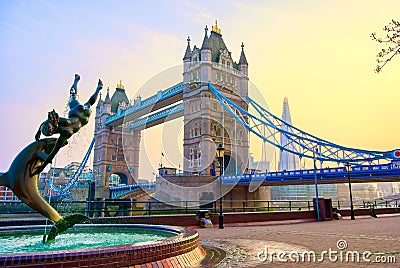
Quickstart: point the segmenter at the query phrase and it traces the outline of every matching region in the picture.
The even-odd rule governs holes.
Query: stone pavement
[[[400,267],[400,214],[393,215],[380,215],[376,218],[359,216],[353,221],[346,217],[342,220],[326,221],[322,222],[312,221],[305,222],[297,221],[269,222],[246,224],[237,224],[225,225],[225,229],[221,230],[217,228],[198,229],[202,245],[206,247],[223,248],[227,253],[227,257],[218,267]],[[276,255],[281,254],[281,259],[288,262],[280,262]],[[274,251],[275,253],[272,261],[271,256]],[[313,255],[315,251],[315,262]],[[332,254],[329,256],[329,249]]]

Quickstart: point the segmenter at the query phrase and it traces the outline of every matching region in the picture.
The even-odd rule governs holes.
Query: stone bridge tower
[[[233,61],[231,53],[226,46],[216,22],[209,36],[207,25],[201,47],[194,46],[192,50],[189,37],[183,60],[184,64],[183,76],[184,88],[183,96],[184,108],[184,175],[216,175],[216,165],[215,160],[216,148],[219,144],[223,144],[225,151],[225,175],[242,174],[247,167],[249,151],[249,132],[229,114],[218,102],[208,88],[209,81],[228,98],[244,109],[248,109],[246,98],[248,91],[248,65],[244,51],[243,43],[240,57],[238,62]]]
[[[138,176],[139,159],[140,131],[131,131],[123,128],[124,124],[116,127],[111,127],[106,125],[106,121],[107,117],[127,108],[129,104],[128,98],[125,92],[124,85],[118,84],[114,93],[110,99],[109,90],[107,88],[107,94],[104,100],[100,99],[96,108],[95,129],[94,134],[96,141],[95,140],[93,167],[93,176],[97,185],[106,187],[118,184],[133,184],[137,182]]]

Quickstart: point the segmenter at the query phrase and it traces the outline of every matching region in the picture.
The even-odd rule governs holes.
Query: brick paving
[[[284,221],[279,223],[271,222],[244,224],[236,224],[225,225],[225,229],[221,230],[217,228],[197,229],[200,235],[200,239],[204,246],[212,246],[224,249],[228,252],[228,261],[221,263],[219,267],[400,267],[400,214],[381,215],[377,218],[367,217],[358,217],[353,221],[346,217],[342,220],[318,222]],[[283,257],[290,262],[284,263],[280,262],[275,258],[272,263],[268,260],[262,263],[257,257],[257,253],[263,251],[266,247],[269,253],[282,251],[300,253],[304,251],[315,251],[317,260],[321,257],[321,253],[330,249],[338,252],[338,261],[332,262],[326,254],[323,262],[318,263],[312,262],[301,262],[297,263],[289,261],[288,256]],[[346,254],[350,251],[358,251],[360,255],[360,262],[352,261],[346,262]],[[371,262],[362,261],[362,254],[365,250],[374,253],[369,258]],[[373,262],[378,258],[386,258],[397,263],[381,263]],[[344,240],[348,247],[339,251],[337,244],[339,240]],[[341,252],[344,260],[340,262],[340,252]],[[261,253],[260,257],[266,256]],[[291,257],[296,258],[296,254]]]

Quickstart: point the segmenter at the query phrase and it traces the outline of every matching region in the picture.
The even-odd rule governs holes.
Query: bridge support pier
[[[211,184],[217,179],[213,176],[166,176],[162,178],[159,178],[156,183],[156,193],[153,197],[157,200],[168,203],[169,200],[171,204],[180,205],[187,204],[189,207],[201,205],[206,205],[206,200],[211,202],[218,200],[219,193],[219,189],[215,184]],[[267,208],[269,202],[259,202],[255,200],[270,200],[270,186],[262,186],[252,192],[249,191],[249,185],[236,185],[223,196],[223,207],[228,209],[233,208],[239,208],[243,206],[243,201],[245,201],[247,207],[252,208],[263,206]],[[226,190],[227,185],[223,185],[223,192],[226,192]]]
[[[261,186],[251,193],[248,185],[236,185],[228,194],[224,196],[224,201],[226,201],[224,205],[228,208],[236,208],[245,206],[249,211],[253,208],[258,207],[267,207],[269,203],[265,202],[256,201],[259,200],[271,200],[270,195],[270,186]],[[238,201],[242,199],[244,201]]]

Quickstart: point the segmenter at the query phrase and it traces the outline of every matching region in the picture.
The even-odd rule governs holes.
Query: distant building
[[[300,167],[300,161],[299,157],[294,154],[284,150],[281,150],[280,154],[279,165],[279,171],[283,171],[298,170]],[[287,97],[285,97],[284,100],[283,105],[282,120],[287,123],[291,125],[292,124],[289,106]],[[281,132],[280,139],[280,145],[285,148],[292,151],[296,151],[295,144],[288,140],[287,136],[282,133]],[[282,125],[282,129],[288,132],[292,131],[286,125]]]
[[[375,199],[382,196],[382,195],[378,190],[378,183],[352,183],[351,185],[352,189],[352,193],[353,201],[357,204],[362,204],[363,201],[367,201]],[[337,185],[338,189],[338,200],[345,203],[346,204],[350,202],[349,190],[349,186],[348,183],[340,184]]]
[[[271,200],[310,200],[316,196],[315,185],[290,185],[286,186],[271,186],[270,190]],[[289,152],[282,150],[280,154],[279,165],[279,171],[283,171],[296,170],[300,169],[300,160],[298,156]],[[330,198],[334,200],[338,200],[338,193],[337,186],[333,184],[326,184],[322,185],[318,185],[318,189],[319,197]],[[287,97],[285,97],[283,104],[282,120],[287,123],[291,125],[292,123],[290,111]],[[281,133],[281,146],[290,150],[296,151],[295,145],[289,141],[285,135]],[[284,126],[282,128],[287,131],[291,131],[288,127]]]
[[[157,170],[159,170],[159,175],[162,176],[176,176],[176,170],[177,170],[176,168],[166,167],[161,167]]]
[[[0,186],[0,200],[18,200],[18,199],[14,194],[8,187],[4,186]]]
[[[399,193],[400,191],[399,187],[399,183],[395,182],[380,182],[378,183],[377,184],[377,191],[379,192],[380,196],[387,196]]]
[[[76,172],[79,167],[81,163],[79,162],[71,162],[64,167],[64,168],[70,171],[71,172]],[[90,170],[91,169],[87,166],[86,165],[83,169],[82,173],[88,173]]]
[[[53,194],[55,193],[52,189],[49,184],[49,179],[52,184],[56,187],[60,189],[72,179],[74,175],[77,171],[80,164],[79,162],[72,162],[63,167],[51,167],[48,172],[44,173],[42,172],[39,179],[39,184],[38,189],[41,191],[43,195]],[[86,186],[88,180],[92,180],[92,173],[91,169],[87,166],[85,166],[77,181],[76,186]]]
[[[251,154],[249,157],[249,168],[248,173],[255,172],[266,172],[269,170],[270,162],[268,161],[263,160],[259,161],[254,161],[254,158]]]
[[[139,178],[138,180],[138,184],[150,183],[151,182],[147,179],[143,179]]]

